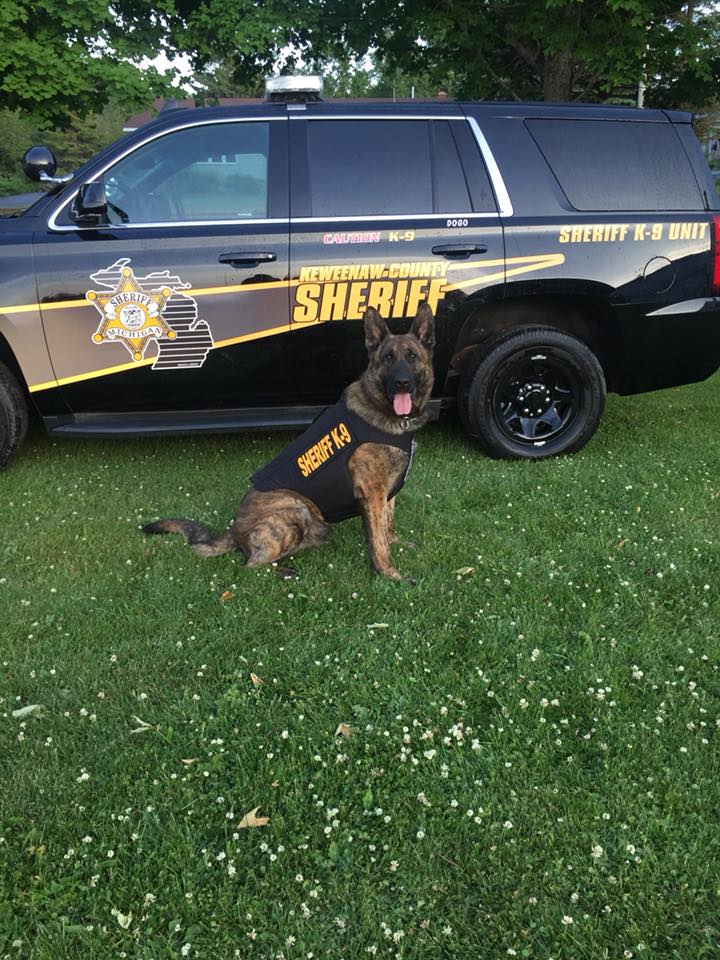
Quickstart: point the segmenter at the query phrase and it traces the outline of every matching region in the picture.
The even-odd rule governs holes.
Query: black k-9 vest
[[[342,397],[339,402],[325,410],[304,433],[295,439],[272,461],[252,475],[250,482],[257,491],[291,490],[301,494],[317,505],[326,521],[335,523],[357,515],[359,511],[353,493],[352,481],[347,465],[350,455],[363,443],[389,444],[404,450],[408,455],[408,465],[387,499],[394,497],[405,482],[412,458],[414,442],[412,433],[391,434],[374,427],[349,409]]]

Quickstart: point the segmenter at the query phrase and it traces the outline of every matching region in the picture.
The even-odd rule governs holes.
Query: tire
[[[506,459],[539,459],[576,452],[586,444],[597,428],[604,408],[606,389],[603,371],[593,352],[576,337],[552,328],[538,327],[524,327],[502,334],[479,350],[466,367],[461,380],[458,397],[460,414],[464,427],[491,457]]]
[[[29,415],[27,403],[23,392],[16,378],[6,366],[0,362],[0,469],[4,468],[11,457],[24,441],[27,432]]]

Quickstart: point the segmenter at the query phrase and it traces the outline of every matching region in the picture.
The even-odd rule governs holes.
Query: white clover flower
[[[567,926],[572,925],[574,922],[572,917],[568,915],[564,915],[562,919],[562,923]]]
[[[591,851],[591,857],[596,860],[601,858],[604,853],[603,847],[598,844],[592,846]]]

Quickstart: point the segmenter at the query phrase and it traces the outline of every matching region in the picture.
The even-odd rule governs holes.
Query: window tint
[[[448,121],[433,122],[435,187],[435,211],[439,213],[464,213],[472,211],[468,187]]]
[[[497,208],[493,191],[483,158],[477,143],[466,121],[455,121],[450,124],[451,133],[459,150],[465,178],[472,200],[472,209],[476,212],[496,212]]]
[[[700,193],[687,158],[672,125],[668,123],[580,120],[532,119],[526,121],[529,130],[548,161],[569,201],[576,209],[584,211],[614,211],[703,210]]]
[[[433,213],[433,199],[428,122],[412,120],[320,120],[308,122],[308,145],[312,216],[356,216],[418,214]]]
[[[167,134],[142,146],[109,169],[104,176],[107,197],[111,204],[126,214],[130,223],[170,222],[267,218],[269,124],[265,122],[248,122],[196,126]],[[111,222],[120,223],[123,216],[110,208],[109,215]]]

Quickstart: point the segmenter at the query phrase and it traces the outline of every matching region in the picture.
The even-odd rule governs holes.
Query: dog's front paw
[[[376,568],[376,573],[389,579],[399,582],[406,582],[413,586],[417,585],[417,581],[415,578],[408,576],[403,576],[398,570],[391,566],[381,568]]]

